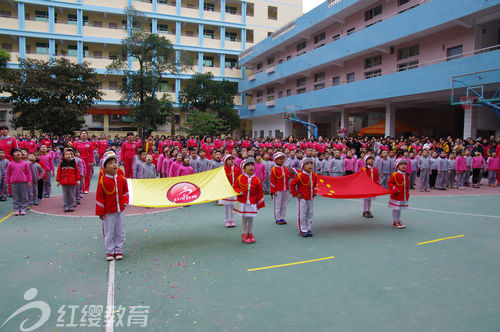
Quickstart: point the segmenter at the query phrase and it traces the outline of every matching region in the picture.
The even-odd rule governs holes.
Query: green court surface
[[[266,199],[267,206],[255,220],[254,233],[258,243],[250,245],[241,243],[238,227],[226,230],[223,225],[223,208],[212,203],[126,218],[127,241],[124,260],[115,262],[115,290],[110,295],[115,305],[128,308],[121,319],[116,311],[114,331],[450,331],[500,331],[500,221],[498,206],[500,195],[473,196],[415,197],[410,200],[411,209],[403,212],[406,231],[391,228],[391,211],[386,207],[387,197],[378,198],[372,209],[375,219],[362,218],[360,200],[315,199],[314,238],[299,238],[296,223],[296,201],[290,199],[287,216],[290,223],[283,226],[274,225],[271,198]],[[38,294],[32,301],[45,301],[52,309],[48,321],[35,331],[111,331],[103,325],[90,327],[85,305],[106,307],[108,299],[108,264],[104,258],[101,226],[97,218],[55,217],[28,212],[26,217],[9,217],[0,223],[0,281],[2,285],[0,300],[0,326],[18,309],[28,303],[23,297],[28,288],[37,288]],[[40,310],[31,309],[21,313],[7,322],[0,331],[17,332],[23,320],[28,319],[27,328],[40,319]],[[128,306],[149,306],[147,327],[141,327]],[[249,269],[330,257],[336,258],[302,264],[255,271]],[[0,219],[11,212],[11,200],[0,203]],[[462,237],[421,245],[417,243],[458,235]]]

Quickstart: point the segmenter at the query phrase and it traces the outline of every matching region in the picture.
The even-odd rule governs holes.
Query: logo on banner
[[[199,197],[201,193],[201,189],[193,183],[187,182],[182,182],[176,184],[169,189],[167,193],[167,199],[172,202],[180,204],[184,203],[188,203],[194,201]]]

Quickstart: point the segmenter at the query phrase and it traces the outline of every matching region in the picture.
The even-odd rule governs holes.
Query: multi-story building
[[[398,133],[408,132],[421,135],[444,135],[449,134],[466,137],[494,133],[500,134],[500,122],[493,109],[483,106],[474,106],[472,112],[463,110],[459,105],[449,105],[453,76],[469,73],[487,71],[488,75],[478,75],[472,85],[481,85],[477,91],[498,89],[500,80],[500,0],[328,0],[296,20],[285,25],[263,41],[240,53],[239,64],[252,72],[239,85],[239,92],[246,95],[247,105],[240,107],[240,117],[252,121],[252,133],[254,137],[285,135],[306,135],[304,127],[281,119],[285,112],[293,113],[303,121],[316,124],[322,136],[335,136],[340,128],[346,128],[352,133],[364,132],[360,129],[379,123],[383,134],[393,136]]]
[[[9,67],[14,68],[18,65],[18,58],[28,58],[47,59],[62,56],[70,57],[79,62],[88,61],[101,77],[104,98],[86,117],[87,129],[98,131],[103,130],[108,132],[128,130],[131,125],[127,110],[120,109],[117,102],[120,98],[119,90],[123,77],[106,73],[106,68],[116,57],[122,39],[126,38],[130,28],[125,13],[125,8],[134,8],[145,16],[148,22],[141,29],[162,35],[172,42],[175,50],[188,52],[196,64],[191,71],[176,75],[166,74],[161,90],[177,105],[179,93],[194,72],[212,72],[216,80],[226,79],[236,84],[245,74],[245,69],[238,66],[238,54],[266,38],[283,24],[302,14],[302,0],[276,0],[271,2],[264,0],[165,0],[67,0],[63,1],[33,0],[4,1],[0,3],[0,46],[11,53]],[[0,115],[0,123],[9,121],[8,105],[4,105]],[[179,128],[184,116],[178,113],[175,117],[175,126]],[[241,98],[238,94],[235,98],[235,105],[241,105]],[[161,128],[161,131],[170,132],[170,124]],[[129,65],[133,70],[137,63],[133,62]]]

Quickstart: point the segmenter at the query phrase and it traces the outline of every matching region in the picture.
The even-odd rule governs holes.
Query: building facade
[[[263,0],[242,1],[238,0],[116,0],[109,1],[93,0],[69,0],[61,1],[39,0],[2,1],[0,3],[0,46],[10,52],[11,60],[9,67],[16,68],[19,58],[49,59],[61,56],[69,57],[79,62],[88,61],[102,79],[103,100],[86,117],[86,128],[92,131],[120,132],[132,129],[127,110],[120,109],[117,102],[120,98],[119,89],[123,76],[106,74],[106,67],[116,58],[122,39],[126,38],[130,29],[125,12],[125,8],[133,8],[147,17],[147,24],[141,29],[164,36],[172,42],[175,50],[188,52],[195,64],[192,70],[178,75],[166,74],[161,89],[177,106],[179,93],[189,78],[195,73],[212,72],[216,80],[226,79],[237,84],[245,74],[245,68],[238,65],[238,54],[265,38],[286,22],[302,15],[302,0],[278,0],[270,2]],[[3,105],[0,111],[0,124],[9,122],[8,105]],[[183,113],[175,116],[175,128],[179,128],[183,120]],[[235,96],[235,105],[242,105],[241,96]],[[159,129],[169,134],[170,124]],[[138,64],[132,60],[128,69],[134,69]]]
[[[240,107],[240,117],[252,121],[252,136],[257,137],[284,135],[307,135],[303,127],[281,119],[285,112],[291,112],[302,120],[317,125],[321,136],[335,136],[342,127],[354,134],[363,132],[362,128],[382,123],[382,135],[394,136],[404,132],[398,132],[396,124],[408,134],[429,135],[452,135],[470,137],[489,134],[500,134],[500,122],[493,109],[483,106],[474,106],[472,112],[464,112],[460,106],[449,105],[453,76],[477,72],[489,71],[490,75],[478,75],[480,81],[471,83],[485,90],[499,89],[500,75],[499,65],[500,53],[500,0],[328,0],[306,14],[282,27],[265,40],[242,52],[238,63],[247,68],[247,76],[239,85],[239,91],[246,96],[247,104]]]

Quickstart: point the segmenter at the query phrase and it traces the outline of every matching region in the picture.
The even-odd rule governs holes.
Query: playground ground
[[[255,220],[254,233],[258,242],[248,246],[240,241],[239,228],[227,229],[223,226],[223,209],[213,203],[169,210],[134,209],[135,215],[126,216],[127,241],[124,261],[105,262],[100,220],[91,216],[95,197],[86,194],[84,204],[71,216],[58,211],[60,189],[54,187],[54,195],[24,217],[13,217],[11,201],[0,203],[0,327],[0,331],[18,332],[22,323],[26,329],[43,318],[39,309],[20,308],[28,304],[51,309],[48,318],[36,331],[398,331],[500,331],[500,217],[499,208],[500,188],[483,187],[477,190],[417,193],[410,200],[410,209],[402,213],[407,230],[393,230],[386,197],[379,197],[371,209],[376,218],[368,219],[361,217],[361,200],[335,200],[319,197],[315,202],[312,238],[299,238],[296,223],[296,201],[290,199],[287,216],[290,223],[281,227],[272,221],[272,200],[267,196],[266,206]],[[102,307],[114,303],[114,330],[104,325]],[[439,239],[443,241],[422,243]]]

